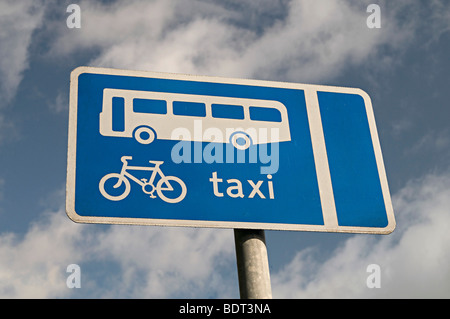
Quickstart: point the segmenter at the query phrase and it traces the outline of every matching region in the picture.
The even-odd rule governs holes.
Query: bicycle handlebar
[[[122,155],[121,160],[125,165],[127,161],[127,160],[131,160],[132,158],[132,156],[123,156]]]

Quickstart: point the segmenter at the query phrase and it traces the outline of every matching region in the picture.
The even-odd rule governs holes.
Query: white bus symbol
[[[195,121],[202,120],[203,129],[213,128],[220,129],[223,134],[223,139],[213,141],[223,143],[232,143],[237,149],[246,149],[253,144],[271,143],[291,141],[287,111],[285,105],[278,101],[214,96],[155,92],[131,90],[111,89],[104,89],[102,111],[100,115],[100,132],[103,136],[135,138],[140,144],[150,144],[156,139],[169,140],[178,139],[171,134],[177,128],[186,128],[193,133]],[[191,141],[202,142],[210,142],[194,135]],[[258,132],[266,132],[264,137],[258,136]]]

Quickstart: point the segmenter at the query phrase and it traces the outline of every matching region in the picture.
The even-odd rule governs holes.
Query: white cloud
[[[234,246],[232,232],[226,230],[156,227],[83,225],[72,223],[62,209],[57,211],[45,213],[38,223],[34,224],[23,237],[10,233],[0,234],[0,298],[69,298],[77,293],[84,298],[154,298],[183,297],[232,296],[234,286],[224,285],[228,275],[223,270],[234,266],[232,258]],[[69,289],[66,285],[66,280],[70,273],[66,273],[67,265],[76,263],[81,267],[81,289]]]
[[[99,243],[93,253],[119,263],[123,272],[121,282],[123,291],[115,291],[115,298],[128,289],[133,289],[132,297],[148,296],[156,298],[162,298],[172,296],[179,296],[187,298],[200,297],[204,294],[221,295],[230,295],[230,287],[223,284],[219,270],[230,263],[234,246],[232,232],[226,230],[196,229],[133,227],[118,226],[99,236]]]
[[[412,28],[400,28],[396,19],[397,7],[385,14],[389,22],[379,30],[368,29],[366,23],[366,6],[342,0],[303,1],[293,0],[286,6],[286,14],[257,26],[244,21],[256,6],[259,12],[273,10],[274,5],[264,1],[240,7],[242,13],[218,4],[207,5],[199,1],[155,1],[151,2],[137,1],[120,1],[108,7],[86,1],[81,3],[83,26],[75,32],[64,31],[54,44],[52,54],[64,54],[88,48],[96,48],[100,52],[91,64],[96,66],[229,76],[311,81],[316,81],[335,76],[347,65],[357,65],[376,55],[380,48],[398,46],[411,37]],[[384,59],[384,64],[391,59]]]
[[[68,107],[69,103],[67,94],[61,93],[62,92],[58,93],[54,101],[55,102],[49,103],[49,109],[53,112],[57,113],[66,112],[68,111]]]
[[[77,238],[82,231],[81,226],[68,223],[65,216],[61,215],[45,217],[41,224],[36,224],[21,239],[17,234],[3,233],[0,237],[0,297],[5,298],[49,298],[66,294],[67,289],[64,274],[66,267],[74,260],[79,259],[80,253],[73,249]]]
[[[31,41],[31,36],[33,32],[40,24],[43,16],[44,6],[42,1],[33,1],[29,0],[23,1],[11,1],[9,0],[0,2],[0,41],[1,45],[0,56],[0,75],[2,79],[0,82],[0,96],[2,99],[0,106],[7,102],[13,97],[22,78],[23,72],[28,67],[28,48]]]
[[[348,65],[370,64],[374,66],[374,70],[391,65],[395,59],[394,51],[380,55],[380,51],[390,48],[394,50],[411,43],[424,17],[419,14],[420,5],[402,1],[380,3],[382,11],[382,28],[377,30],[367,28],[366,21],[368,14],[365,9],[368,3],[341,0],[303,1],[257,1],[244,4],[233,1],[207,3],[199,0],[185,1],[116,1],[107,5],[90,1],[81,1],[82,29],[67,29],[60,15],[57,21],[52,21],[48,15],[45,26],[48,33],[57,32],[48,55],[68,56],[72,53],[90,49],[98,49],[96,57],[91,61],[91,65],[135,69],[228,76],[279,79],[293,81],[321,81],[332,78]],[[4,80],[0,83],[0,93],[7,102],[13,97],[28,63],[28,50],[33,31],[41,25],[48,1],[8,1],[0,3],[0,40],[2,47],[0,54],[0,74]],[[435,0],[431,2],[428,28],[433,39],[448,31],[450,11],[443,1]]]
[[[298,253],[292,261],[281,271],[272,276],[275,297],[280,298],[450,298],[450,288],[447,283],[450,279],[450,271],[448,267],[450,260],[450,234],[447,229],[450,222],[450,174],[439,176],[431,176],[411,182],[394,197],[394,205],[397,221],[397,228],[391,235],[379,237],[363,235],[356,235],[347,241],[325,262],[317,260],[312,250],[305,250]],[[381,268],[381,288],[367,288],[366,281],[369,274],[366,269],[369,264],[378,264]]]

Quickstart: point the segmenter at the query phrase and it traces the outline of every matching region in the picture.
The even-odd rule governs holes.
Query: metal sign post
[[[235,229],[234,231],[236,255],[239,283],[240,295],[241,299],[271,299],[272,297],[268,259],[264,230],[242,229]]]

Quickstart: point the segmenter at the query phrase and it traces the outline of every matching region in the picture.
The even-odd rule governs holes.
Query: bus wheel
[[[144,126],[140,126],[142,127],[137,128],[134,133],[134,137],[139,143],[144,144],[149,144],[153,142],[155,140],[156,136],[155,132],[149,127]]]
[[[231,135],[230,139],[230,143],[237,149],[241,150],[245,150],[249,148],[252,144],[252,142],[251,137],[247,134],[243,132],[236,132]]]

